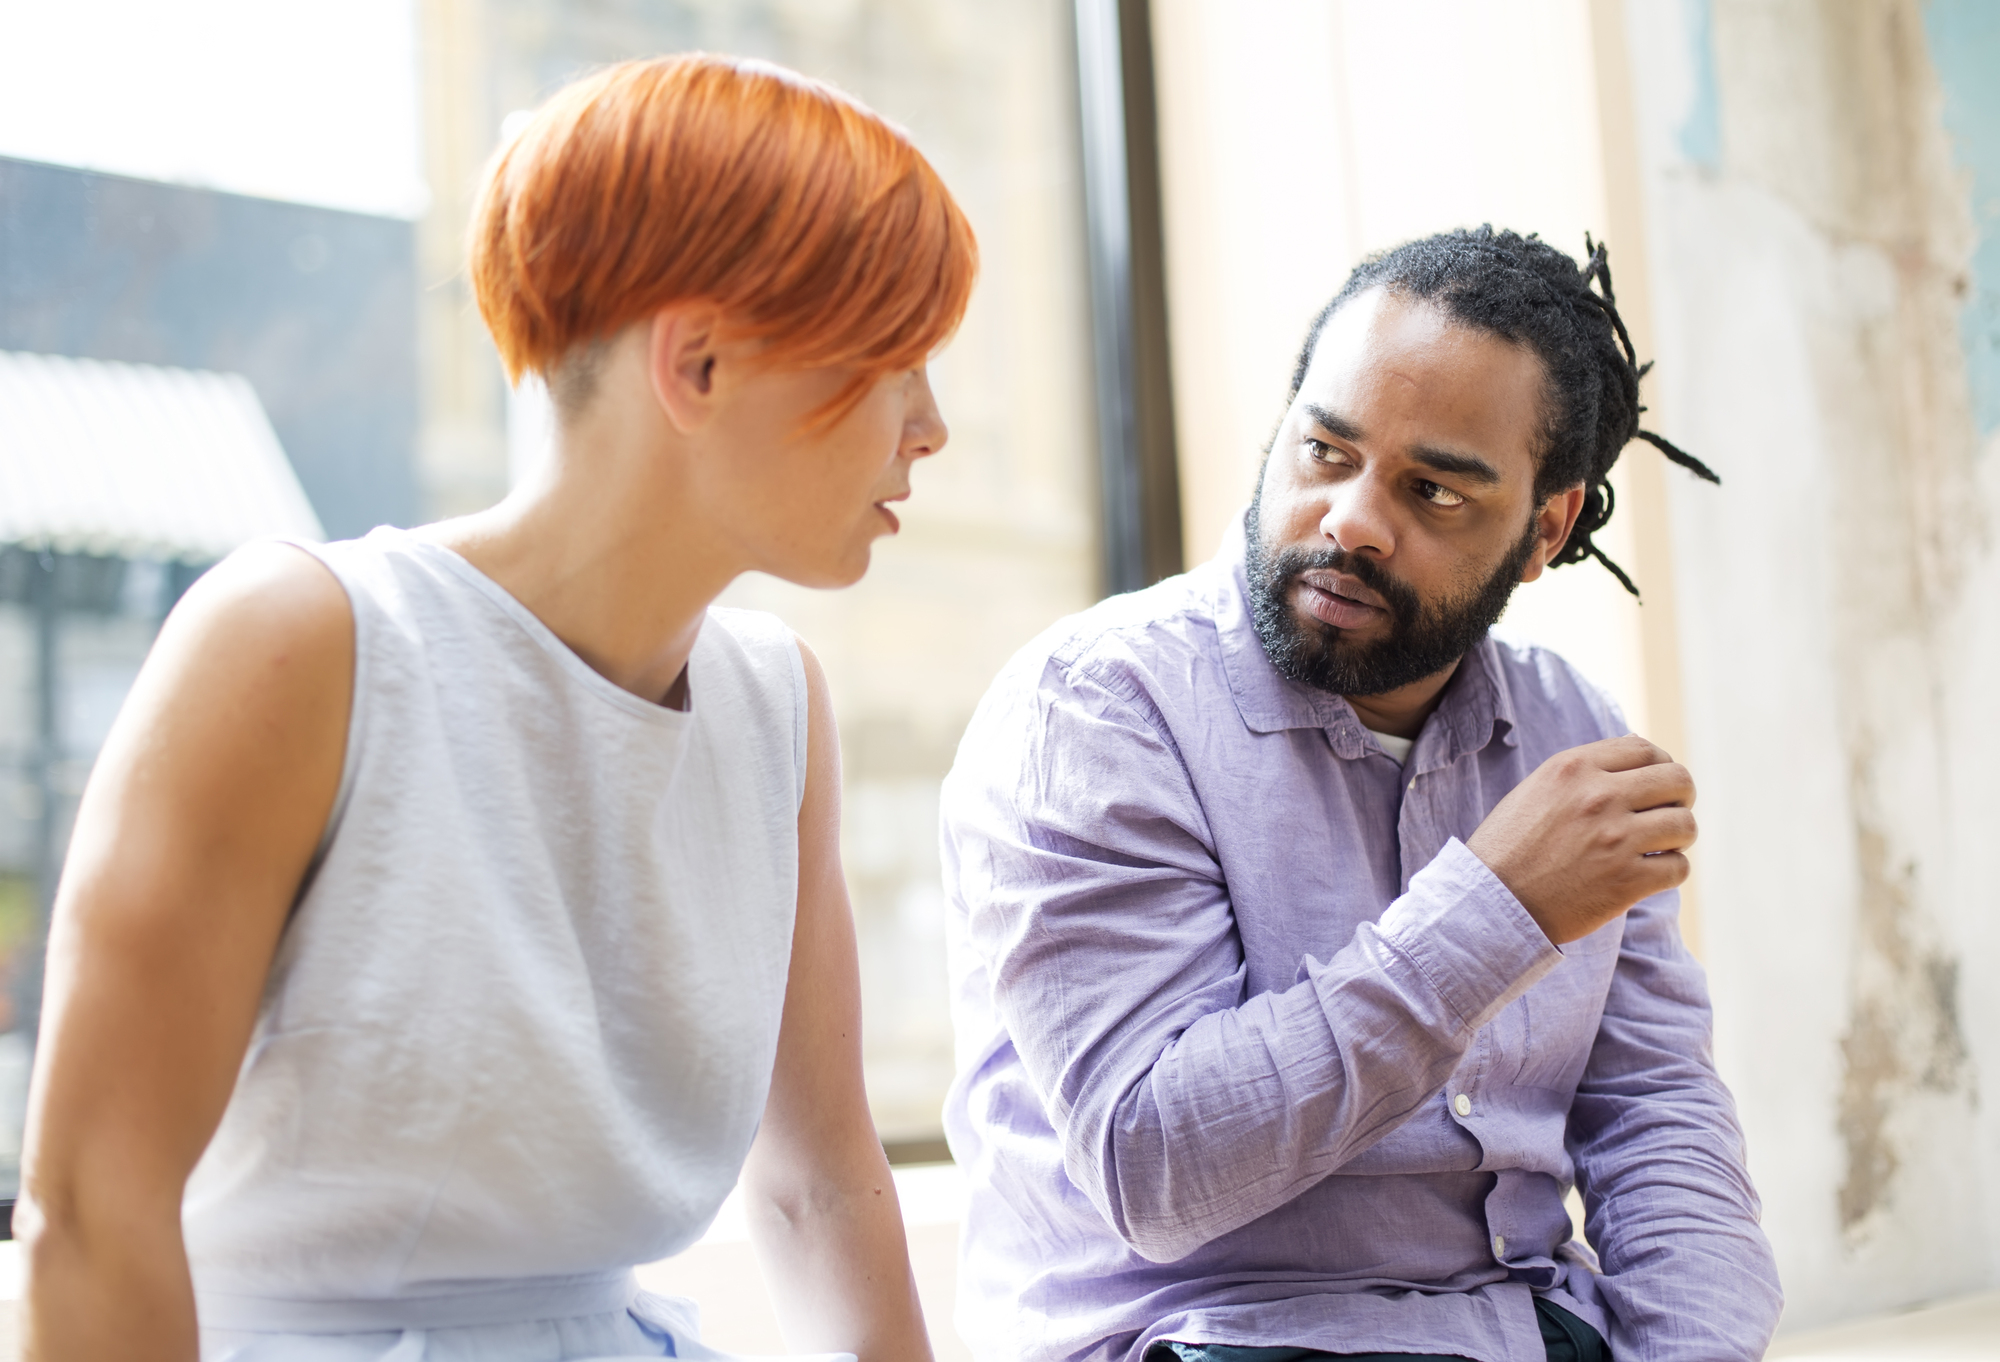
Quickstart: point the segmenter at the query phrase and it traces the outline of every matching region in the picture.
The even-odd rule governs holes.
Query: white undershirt
[[[1386,754],[1401,765],[1406,763],[1414,744],[1414,739],[1401,737],[1370,728],[1368,731],[1376,738]]]

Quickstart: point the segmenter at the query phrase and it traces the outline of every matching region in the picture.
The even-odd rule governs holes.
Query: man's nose
[[[1390,510],[1390,491],[1374,476],[1364,472],[1330,489],[1327,509],[1319,525],[1321,535],[1348,552],[1369,552],[1378,557],[1390,557],[1396,546]]]

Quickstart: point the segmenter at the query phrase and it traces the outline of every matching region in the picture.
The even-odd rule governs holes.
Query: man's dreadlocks
[[[1457,321],[1535,350],[1548,376],[1547,421],[1534,489],[1537,503],[1580,482],[1586,491],[1584,505],[1569,538],[1549,562],[1556,567],[1595,556],[1636,598],[1638,590],[1627,574],[1591,541],[1613,512],[1613,491],[1605,479],[1624,447],[1635,437],[1656,446],[1668,459],[1710,482],[1721,482],[1713,471],[1657,434],[1639,428],[1639,383],[1652,364],[1639,364],[1629,334],[1617,310],[1606,248],[1586,235],[1588,263],[1580,269],[1570,256],[1536,238],[1485,227],[1454,231],[1407,243],[1364,260],[1315,320],[1297,362],[1287,403],[1298,396],[1326,321],[1349,300],[1379,286],[1398,296],[1433,301]]]

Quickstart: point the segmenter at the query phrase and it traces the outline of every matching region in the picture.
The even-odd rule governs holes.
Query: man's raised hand
[[[1516,897],[1556,946],[1586,936],[1646,897],[1684,882],[1690,869],[1684,852],[1698,836],[1692,809],[1696,792],[1689,772],[1658,747],[1635,734],[1564,750],[1549,758],[1494,808],[1466,843]]]

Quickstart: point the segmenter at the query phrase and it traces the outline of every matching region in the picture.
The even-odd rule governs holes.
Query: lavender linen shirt
[[[1596,1324],[1621,1362],[1760,1358],[1781,1301],[1730,1097],[1712,1067],[1705,979],[1677,937],[1677,895],[1666,892],[1560,951],[1463,841],[1507,792],[1554,752],[1626,731],[1614,707],[1552,653],[1488,640],[1466,657],[1403,768],[1337,698],[1284,680],[1268,663],[1247,615],[1239,540],[1214,563],[1061,623],[1013,658],[979,707],[944,788],[943,835],[959,1074],[946,1103],[946,1132],[973,1189],[963,1245],[958,1326],[982,1360],[1140,1359],[1154,1339],[1449,1354],[1492,1362],[1541,1362],[1534,1292]],[[1603,1270],[1573,1236],[1562,1198],[1578,1183]]]

